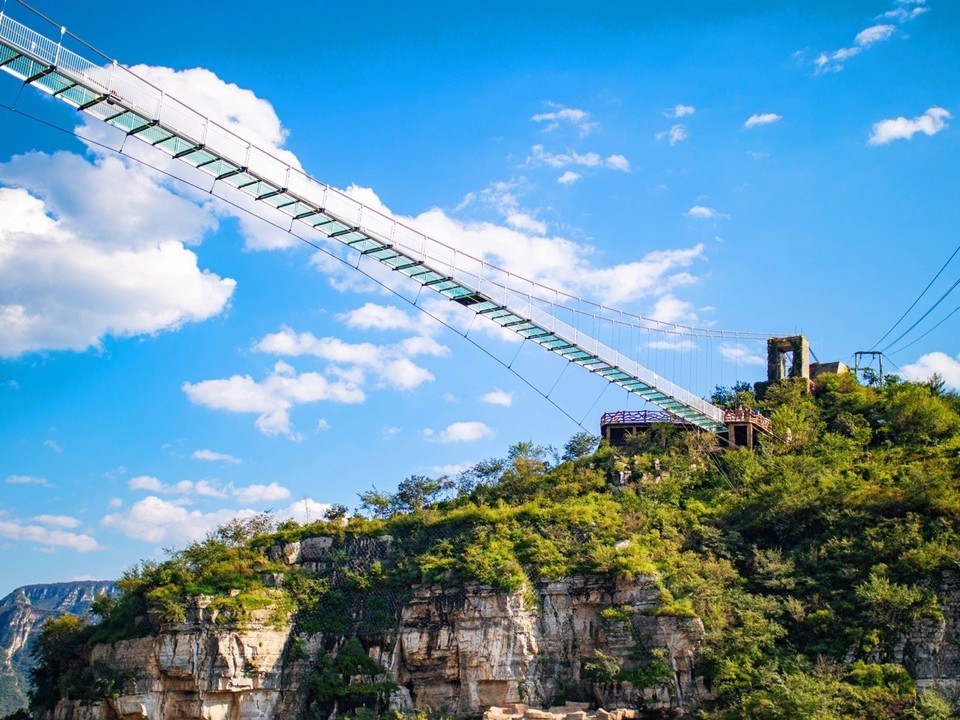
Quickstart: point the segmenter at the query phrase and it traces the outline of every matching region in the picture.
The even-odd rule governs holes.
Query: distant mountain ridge
[[[70,582],[30,585],[18,588],[0,600],[0,717],[26,706],[26,696],[29,686],[28,673],[31,666],[30,644],[47,619],[61,616],[67,613],[81,615],[88,611],[91,603],[99,594],[116,592],[113,581],[78,581]]]

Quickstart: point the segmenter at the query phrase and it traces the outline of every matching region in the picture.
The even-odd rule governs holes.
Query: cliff
[[[644,579],[634,582],[610,582],[580,577],[537,584],[534,595],[504,592],[474,583],[459,589],[419,588],[400,608],[396,626],[377,632],[361,629],[362,648],[383,669],[381,680],[396,685],[383,704],[398,710],[441,708],[463,717],[477,717],[489,708],[519,703],[545,707],[573,699],[611,707],[645,707],[653,718],[690,708],[698,694],[694,658],[703,628],[699,619],[655,616],[660,600],[656,583]],[[123,693],[94,704],[61,702],[50,716],[56,720],[148,720],[294,718],[303,711],[305,677],[310,679],[319,656],[342,649],[345,638],[328,633],[299,632],[293,625],[273,625],[267,612],[254,613],[241,630],[224,628],[206,602],[200,600],[191,607],[185,622],[165,625],[159,635],[94,646],[90,660],[125,678]],[[640,651],[662,658],[665,670],[652,687],[644,688],[625,683],[601,684],[584,676],[584,669],[599,653],[621,665],[635,664]],[[326,554],[332,557],[351,550],[349,544],[331,544]],[[287,546],[288,558],[299,553]]]
[[[81,581],[24,586],[15,590],[0,601],[0,717],[25,706],[28,687],[28,673],[32,663],[29,652],[30,645],[47,619],[68,613],[79,615],[86,613],[92,600],[99,594],[114,592],[113,583],[106,581]]]

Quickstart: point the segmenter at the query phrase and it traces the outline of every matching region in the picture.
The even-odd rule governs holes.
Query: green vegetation
[[[306,717],[379,709],[391,685],[363,650],[362,638],[394,629],[404,602],[417,584],[456,589],[471,581],[522,594],[533,604],[538,581],[579,575],[611,579],[650,576],[662,597],[653,614],[702,618],[706,630],[698,666],[717,700],[699,711],[703,720],[951,718],[948,700],[932,692],[919,694],[897,647],[918,622],[943,618],[943,581],[960,559],[960,400],[937,381],[860,386],[851,375],[825,375],[808,395],[804,383],[789,380],[768,387],[760,399],[746,386],[718,390],[714,402],[759,408],[771,417],[775,434],[758,450],[717,451],[715,438],[665,425],[631,437],[625,450],[594,446],[594,437],[578,435],[560,453],[528,443],[515,444],[506,458],[482,461],[457,480],[411,476],[392,494],[373,489],[360,495],[362,515],[337,506],[324,520],[305,526],[288,522],[274,528],[265,517],[236,522],[160,563],[143,563],[123,576],[120,597],[98,603],[99,627],[51,623],[39,648],[34,707],[82,692],[107,695],[123,682],[83,663],[88,644],[152,632],[195,611],[198,595],[217,622],[237,625],[255,616],[277,624],[293,622],[301,635],[321,634],[326,651],[300,661],[308,670],[303,682]],[[624,663],[601,653],[586,663],[583,674],[598,686],[627,682],[641,687],[669,683],[671,672],[660,651],[635,634],[636,655]],[[310,571],[294,569],[277,560],[279,547],[317,536],[331,538],[329,552]],[[629,623],[630,609],[609,608],[603,622]]]

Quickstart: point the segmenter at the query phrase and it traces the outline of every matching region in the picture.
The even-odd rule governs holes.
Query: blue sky
[[[231,4],[230,14],[205,4],[170,2],[162,10],[111,1],[83,4],[36,1],[36,7],[78,36],[163,88],[327,182],[461,249],[596,302],[664,320],[713,329],[807,334],[822,360],[844,359],[876,345],[960,243],[960,142],[955,126],[960,105],[960,7],[946,0],[829,2],[527,3],[449,3]],[[601,412],[639,404],[549,354],[470,325],[467,340],[412,307],[415,290],[388,282],[399,296],[232,206],[158,172],[175,167],[130,141],[119,156],[117,136],[5,74],[0,80],[0,119],[0,563],[0,595],[23,583],[115,576],[133,563],[194,539],[234,514],[271,509],[281,516],[316,519],[327,502],[357,506],[357,493],[374,486],[388,491],[407,475],[452,473],[524,439],[560,447],[580,426],[595,429]],[[761,345],[732,338],[702,339],[681,352],[668,336],[638,333],[628,339],[642,362],[704,396],[717,384],[762,379]],[[960,386],[956,316],[890,359],[910,377],[940,372],[954,388]],[[888,343],[952,286],[960,266],[950,265]],[[899,345],[917,338],[957,306],[952,294]],[[461,331],[465,320],[438,301],[422,305]],[[40,31],[50,27],[12,0],[6,11]]]

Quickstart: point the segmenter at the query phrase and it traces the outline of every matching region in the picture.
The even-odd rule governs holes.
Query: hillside
[[[807,394],[803,381],[776,382],[758,400],[745,386],[718,391],[715,402],[761,408],[773,421],[773,433],[759,450],[718,451],[715,436],[663,425],[629,437],[625,448],[593,447],[589,437],[575,436],[556,460],[547,449],[519,442],[505,458],[482,462],[455,482],[415,476],[402,481],[394,493],[364,492],[358,515],[336,507],[327,520],[305,526],[285,522],[275,529],[266,517],[234,522],[161,563],[142,563],[120,579],[121,597],[96,604],[102,623],[94,628],[69,619],[47,626],[32,707],[38,718],[74,699],[77,719],[101,697],[122,717],[194,717],[215,706],[243,717],[329,717],[333,712],[363,717],[392,708],[475,716],[489,705],[523,702],[544,707],[572,700],[628,709],[647,718],[694,714],[704,720],[835,718],[948,718],[960,678],[960,587],[956,571],[960,550],[960,399],[936,381],[863,387],[850,376],[825,374]]]
[[[32,663],[29,653],[31,643],[37,637],[46,619],[59,617],[65,614],[82,615],[88,611],[91,603],[98,594],[112,591],[112,583],[105,581],[79,581],[26,586],[16,589],[0,601],[0,714],[4,715],[25,706],[27,700],[28,682],[28,673]]]

